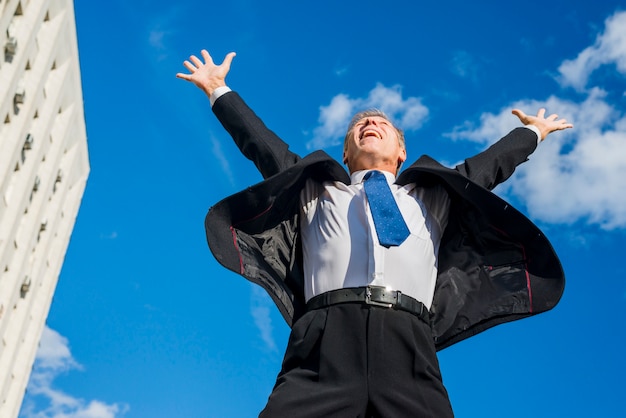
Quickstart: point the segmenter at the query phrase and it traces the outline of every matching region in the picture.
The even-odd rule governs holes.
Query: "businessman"
[[[265,288],[292,329],[282,367],[261,417],[446,417],[454,416],[439,369],[436,351],[494,326],[549,310],[559,301],[564,285],[564,273],[551,245],[535,225],[489,190],[507,179],[550,133],[572,127],[567,121],[540,110],[535,117],[513,109],[524,126],[513,130],[490,148],[450,170],[425,155],[400,173],[400,168],[407,158],[403,134],[384,113],[374,110],[357,113],[348,127],[344,142],[343,160],[350,174],[321,150],[302,158],[290,151],[287,144],[268,128],[225,81],[235,54],[231,53],[217,66],[205,49],[200,57],[192,56],[183,65],[190,71],[176,76],[193,83],[208,96],[215,115],[247,158],[254,162],[265,180],[214,205],[204,222],[210,249],[221,264]]]

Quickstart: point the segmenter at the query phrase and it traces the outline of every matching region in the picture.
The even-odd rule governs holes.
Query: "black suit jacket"
[[[441,349],[499,324],[533,315],[551,309],[560,300],[564,287],[564,274],[559,261],[550,243],[537,227],[513,207],[489,191],[510,176],[518,165],[526,160],[537,146],[536,135],[528,129],[518,128],[485,151],[467,160],[454,169],[446,168],[427,156],[422,156],[398,176],[397,184],[415,183],[426,188],[439,183],[445,187],[451,199],[449,220],[440,244],[438,277],[431,312],[431,322],[436,348]],[[213,111],[246,157],[254,162],[265,180],[221,201],[211,208],[205,220],[208,244],[216,259],[227,268],[262,286],[269,293],[290,327],[305,311],[299,217],[299,194],[306,180],[351,182],[342,166],[324,152],[318,151],[301,158],[289,150],[288,145],[266,127],[263,123],[234,91],[220,97],[213,106]]]

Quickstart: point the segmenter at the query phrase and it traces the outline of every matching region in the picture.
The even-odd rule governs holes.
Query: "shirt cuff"
[[[213,107],[214,104],[217,99],[226,93],[231,91],[231,89],[227,86],[220,86],[222,87],[217,87],[210,96],[209,98],[211,107]]]
[[[531,130],[536,133],[537,137],[537,143],[539,144],[541,141],[541,132],[540,132],[539,128],[534,125],[525,125],[524,127]]]

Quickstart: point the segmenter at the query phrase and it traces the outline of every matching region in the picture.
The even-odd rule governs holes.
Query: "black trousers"
[[[360,304],[340,304],[308,312],[295,323],[292,329],[281,371],[267,404],[259,417],[296,417],[300,418],[343,417],[452,417],[453,414],[446,390],[443,385],[431,332],[429,325],[410,313]]]

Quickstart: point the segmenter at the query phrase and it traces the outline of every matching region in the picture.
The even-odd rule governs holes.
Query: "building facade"
[[[18,415],[74,224],[89,172],[89,165],[73,2],[69,0],[0,0],[0,417],[14,417]]]

